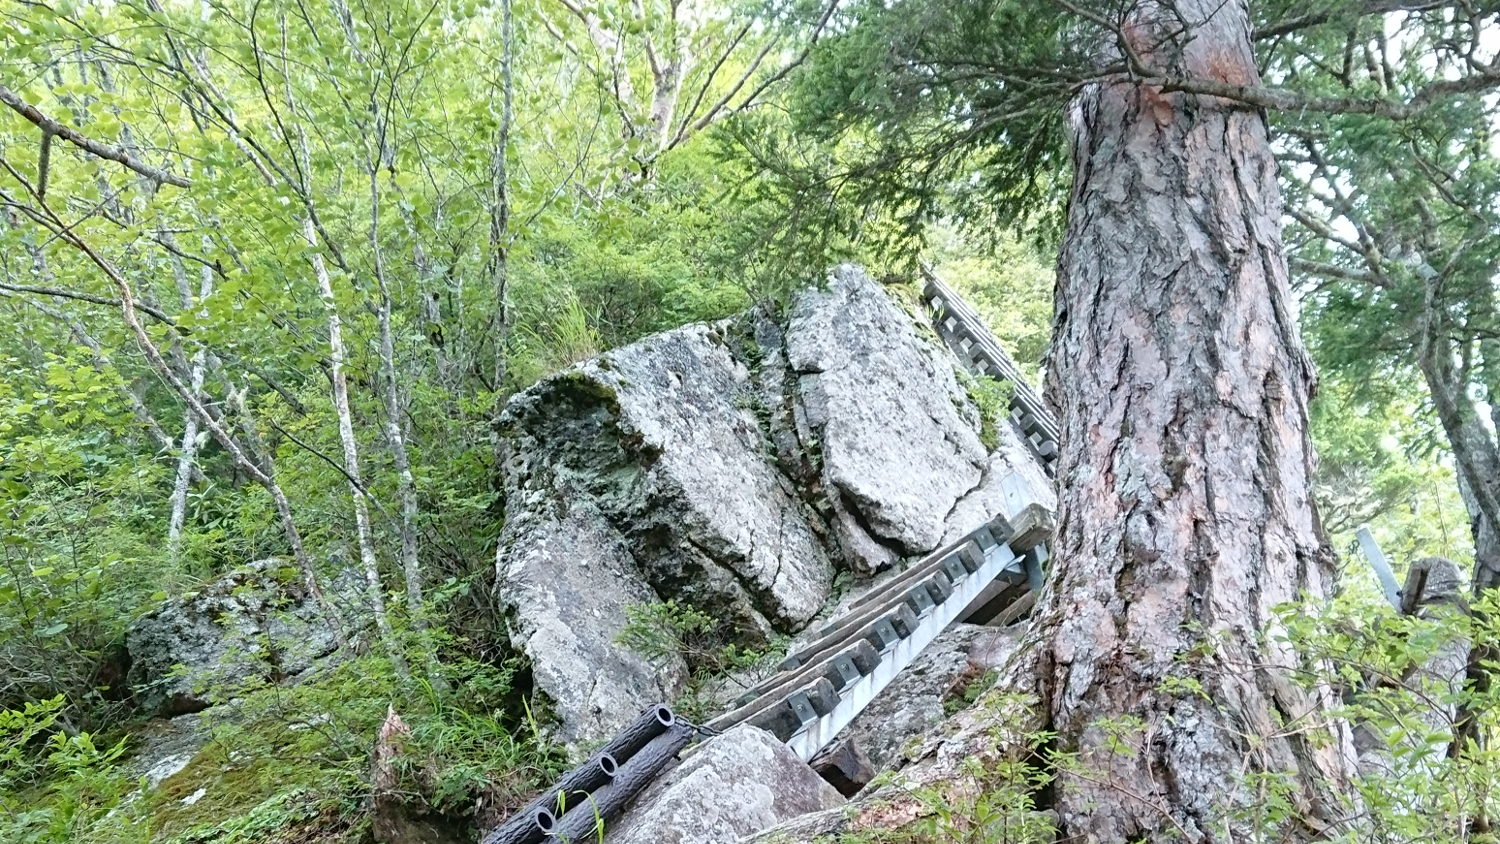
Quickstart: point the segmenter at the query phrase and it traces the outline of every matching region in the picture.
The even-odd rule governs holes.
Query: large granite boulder
[[[265,559],[241,566],[213,580],[196,593],[168,601],[136,621],[127,632],[127,646],[131,660],[129,679],[144,710],[167,717],[203,710],[215,702],[214,696],[256,680],[283,682],[302,675],[320,658],[333,652],[337,644],[332,626],[305,590],[294,566],[278,559]]]
[[[946,515],[970,492],[980,485],[987,462],[976,414],[956,376],[954,359],[941,347],[920,339],[912,319],[894,304],[888,293],[853,267],[839,267],[826,290],[809,290],[794,301],[784,339],[788,363],[797,380],[797,430],[802,440],[820,445],[823,488],[836,513],[835,526],[842,538],[864,535],[885,552],[849,561],[866,572],[884,568],[901,557],[932,551],[943,541]]]
[[[770,460],[755,413],[750,369],[729,350],[729,324],[687,326],[619,349],[545,380],[512,400],[503,417],[507,519],[496,564],[502,602],[511,612],[513,641],[531,658],[536,688],[550,698],[563,741],[605,737],[649,704],[674,696],[683,671],[679,662],[654,667],[615,644],[630,604],[673,599],[711,613],[747,641],[766,641],[777,629],[795,629],[815,615],[829,594],[835,567],[813,531],[813,514]]]
[[[557,726],[557,739],[574,744],[604,739],[647,705],[676,697],[691,666],[670,656],[649,662],[616,644],[631,605],[673,600],[712,615],[728,639],[751,647],[805,628],[830,602],[836,573],[847,570],[859,582],[1008,512],[1000,478],[1020,468],[1041,476],[1014,430],[1003,424],[998,449],[980,442],[981,419],[957,360],[901,299],[854,267],[839,267],[822,286],[798,294],[782,316],[762,308],[718,323],[690,325],[617,349],[545,379],[512,399],[500,420],[506,517],[497,555],[498,596],[513,645],[530,660],[538,704]]]
[[[606,830],[605,844],[730,844],[795,817],[842,806],[845,799],[786,746],[769,733],[749,725],[740,725],[704,743],[676,768],[649,787],[618,822]]]
[[[534,513],[535,522],[515,526],[513,553],[503,557],[501,596],[514,609],[511,627],[512,644],[530,657],[534,685],[553,706],[549,714],[560,724],[559,740],[569,742],[606,737],[651,703],[674,699],[686,677],[686,667],[680,658],[654,662],[617,645],[615,639],[627,624],[626,606],[654,602],[657,597],[633,563],[624,538],[591,503],[580,498],[562,503],[562,514]]]

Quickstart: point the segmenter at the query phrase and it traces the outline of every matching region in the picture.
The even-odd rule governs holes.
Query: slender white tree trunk
[[[184,416],[184,428],[178,458],[176,475],[171,499],[168,535],[168,553],[170,559],[176,560],[180,551],[181,535],[185,522],[188,490],[193,477],[198,449],[199,425],[197,415],[189,411]],[[200,347],[191,358],[188,388],[201,399],[206,369],[206,351]],[[194,306],[180,258],[172,255],[174,274],[184,311]],[[201,270],[198,299],[200,303],[211,295],[213,286],[213,269],[205,265]],[[209,245],[205,236],[205,246]]]
[[[491,153],[489,272],[495,299],[496,321],[494,344],[493,389],[496,397],[493,415],[497,418],[501,408],[500,401],[507,372],[506,356],[509,327],[508,294],[509,270],[509,203],[507,153],[513,117],[513,9],[511,0],[502,0],[501,110]]]
[[[314,564],[305,547],[288,499],[272,473],[269,462],[264,467],[247,453],[198,396],[194,394],[166,361],[139,319],[133,290],[122,274],[87,243],[66,228],[64,223],[44,205],[51,217],[49,228],[81,252],[108,277],[119,293],[122,317],[150,366],[157,374],[186,404],[239,468],[269,493],[293,555],[303,575],[304,585],[327,619],[340,649],[348,645],[340,615],[328,600],[319,582]]]
[[[392,298],[386,275],[383,253],[379,240],[379,220],[378,157],[372,157],[369,168],[371,201],[371,222],[370,239],[377,283],[380,295],[377,313],[379,327],[381,372],[384,387],[386,414],[385,437],[396,469],[401,510],[399,525],[402,566],[406,588],[408,616],[416,631],[428,665],[427,679],[435,688],[444,689],[446,685],[438,668],[435,651],[428,632],[423,593],[423,578],[420,565],[417,526],[419,503],[402,421],[405,415],[396,365],[392,324]]]
[[[418,557],[419,548],[417,530],[418,500],[402,423],[404,412],[396,366],[392,325],[392,299],[385,275],[383,259],[378,244],[373,249],[380,299],[377,311],[380,339],[381,372],[384,385],[386,416],[385,435],[398,476],[398,494],[401,504],[400,533],[402,565],[405,576],[409,612],[420,621],[423,601],[423,586]],[[372,212],[372,222],[378,222],[378,212]],[[371,172],[372,185],[377,173]]]
[[[388,617],[370,522],[366,491],[362,481],[345,374],[346,351],[343,340],[341,322],[328,271],[321,255],[315,252],[312,256],[314,272],[326,313],[329,333],[330,364],[333,398],[343,455],[344,471],[349,482],[356,523],[356,536],[362,568],[366,582],[367,600],[379,634],[397,671],[405,677],[407,669]],[[310,245],[316,246],[318,237],[310,217],[304,220],[304,235]]]

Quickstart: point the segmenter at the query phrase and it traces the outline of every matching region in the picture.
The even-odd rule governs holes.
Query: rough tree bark
[[[1077,752],[1077,767],[1061,771],[1056,806],[1069,841],[1242,840],[1265,798],[1263,772],[1281,776],[1301,825],[1286,831],[1293,840],[1311,838],[1344,816],[1339,798],[1354,764],[1347,728],[1322,717],[1331,700],[1327,690],[1304,691],[1291,680],[1297,656],[1262,633],[1275,625],[1272,608],[1305,592],[1324,596],[1333,578],[1332,559],[1311,500],[1307,404],[1315,376],[1296,331],[1280,234],[1281,201],[1264,117],[1257,109],[1209,96],[1172,93],[1122,80],[1089,86],[1075,99],[1070,116],[1075,173],[1060,264],[1049,388],[1063,427],[1056,563],[1039,608],[1039,682],[1060,750]],[[1181,76],[1239,85],[1258,85],[1244,0],[1183,0],[1138,6],[1126,28],[1126,49]]]

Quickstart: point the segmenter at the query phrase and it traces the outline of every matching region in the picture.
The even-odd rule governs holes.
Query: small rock
[[[136,621],[127,632],[127,646],[131,657],[130,680],[145,710],[169,717],[203,710],[213,703],[213,691],[233,688],[257,677],[277,682],[305,673],[316,660],[331,653],[336,647],[333,629],[312,598],[304,593],[300,579],[288,563],[268,558],[235,569],[211,582],[194,595],[167,602]]]
[[[790,748],[766,732],[745,723],[709,740],[644,792],[629,811],[605,834],[605,844],[729,844],[798,816],[840,806],[845,799],[792,752]]]
[[[179,753],[167,757],[153,764],[144,774],[149,789],[154,789],[164,781],[187,767],[193,758],[193,753]]]

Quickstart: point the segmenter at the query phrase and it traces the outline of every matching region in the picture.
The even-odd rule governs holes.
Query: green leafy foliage
[[[688,605],[670,601],[632,604],[626,606],[627,623],[615,640],[624,648],[663,667],[678,659],[686,664],[690,675],[684,695],[675,703],[676,708],[689,718],[702,719],[713,716],[719,704],[713,693],[727,683],[744,689],[769,670],[769,659],[785,650],[785,641],[778,638],[761,647],[749,647],[735,640],[734,631],[724,622]]]
[[[1410,840],[1413,836],[1436,842],[1478,841],[1472,821],[1494,816],[1497,763],[1493,747],[1470,746],[1463,755],[1449,756],[1448,745],[1460,707],[1479,714],[1481,734],[1492,735],[1496,725],[1496,690],[1441,679],[1421,669],[1442,652],[1475,641],[1494,641],[1497,605],[1492,595],[1484,598],[1469,611],[1447,610],[1415,616],[1400,616],[1366,596],[1350,594],[1315,612],[1306,607],[1286,608],[1278,615],[1284,641],[1294,642],[1308,660],[1309,671],[1301,680],[1304,685],[1327,684],[1342,692],[1345,707],[1338,713],[1387,747],[1384,763],[1360,776],[1357,796],[1371,817],[1371,830],[1378,840]]]
[[[1345,583],[1370,581],[1353,533],[1367,522],[1388,557],[1409,560],[1433,553],[1449,557],[1466,569],[1472,561],[1473,549],[1468,518],[1437,423],[1420,402],[1421,387],[1411,384],[1406,392],[1396,380],[1385,389],[1375,391],[1336,377],[1327,379],[1312,407],[1312,433],[1319,460],[1314,489],[1323,523],[1333,542],[1352,564]]]
[[[98,737],[85,731],[70,735],[57,724],[65,709],[65,700],[60,696],[48,700],[30,703],[20,710],[0,710],[0,840],[22,844],[59,844],[80,840],[103,823],[120,805],[134,784],[116,766],[126,749],[125,740],[103,745]],[[131,840],[129,828],[121,827],[119,841]]]
[[[999,446],[999,425],[1008,424],[1010,404],[1014,389],[1014,383],[985,376],[963,375],[962,383],[970,399],[979,410],[981,426],[978,438],[987,449],[993,450]]]

